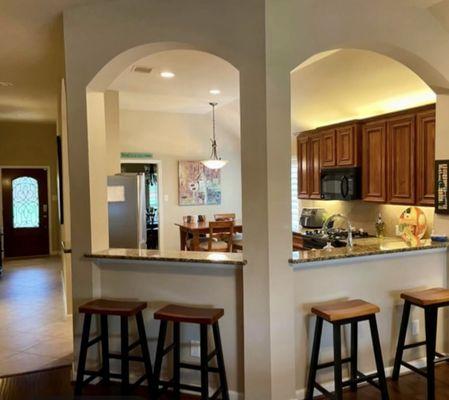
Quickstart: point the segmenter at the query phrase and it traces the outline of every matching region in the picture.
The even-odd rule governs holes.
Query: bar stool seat
[[[427,400],[435,400],[435,365],[442,362],[449,362],[449,356],[436,351],[436,344],[438,313],[438,309],[441,307],[449,306],[449,290],[438,287],[424,290],[405,292],[401,294],[401,298],[404,299],[404,306],[401,323],[392,377],[394,381],[399,379],[401,365],[416,373],[426,378],[427,382]],[[409,344],[405,344],[412,305],[423,309],[425,317],[425,330],[426,340]],[[403,354],[404,350],[420,347],[425,345],[426,353],[426,367],[421,369],[403,360]]]
[[[140,311],[144,310],[147,306],[147,303],[143,302],[125,301],[120,301],[105,299],[97,299],[86,303],[79,307],[79,312],[86,314],[108,315],[123,316],[128,316],[128,317],[136,315]]]
[[[338,400],[343,400],[343,388],[348,387],[355,392],[358,384],[366,382],[372,384],[380,390],[382,400],[388,400],[389,398],[376,319],[376,315],[380,310],[378,306],[359,299],[335,302],[313,307],[311,311],[317,316],[311,357],[310,368],[305,399],[309,400],[313,399],[315,389],[319,390],[327,398]],[[376,363],[377,373],[367,375],[358,370],[358,322],[368,321],[370,326],[374,354]],[[319,364],[319,356],[323,324],[325,320],[333,326],[334,361]],[[334,374],[335,392],[331,393],[316,381],[317,370],[334,367]],[[341,327],[349,323],[351,327],[351,337],[350,356],[343,359],[341,349]],[[350,362],[350,380],[342,381],[342,365]],[[378,379],[378,384],[373,380]]]
[[[338,321],[368,316],[380,312],[379,307],[375,305],[359,299],[337,302],[336,302],[318,306],[312,308],[312,313],[317,315],[329,322],[333,322]]]
[[[169,388],[173,388],[174,398],[179,399],[181,389],[198,392],[201,393],[201,400],[208,400],[221,398],[224,400],[229,400],[228,386],[227,381],[218,320],[224,315],[224,310],[220,308],[201,308],[178,305],[168,305],[159,310],[154,314],[154,318],[160,321],[160,327],[156,354],[154,375],[158,392],[164,392]],[[180,323],[190,323],[200,325],[200,364],[190,364],[185,362],[181,362],[180,357],[181,340],[180,335]],[[181,369],[187,369],[200,371],[201,375],[201,387],[180,383],[180,373]],[[172,351],[173,361],[173,378],[167,382],[160,379],[163,357]],[[217,373],[219,377],[219,386],[211,397],[209,397],[209,373]],[[169,322],[173,324],[173,343],[166,347],[165,344],[167,333],[167,326]],[[212,326],[215,349],[209,352],[208,347],[208,326]],[[216,357],[217,367],[213,367],[208,364]]]
[[[148,306],[145,302],[102,299],[96,299],[79,306],[79,313],[84,314],[84,318],[75,389],[75,396],[82,395],[82,388],[97,378],[101,378],[102,382],[108,384],[111,378],[121,379],[121,388],[122,394],[129,394],[131,387],[139,386],[142,382],[147,381],[150,395],[155,394],[152,368],[142,312]],[[119,354],[109,352],[108,320],[109,316],[120,316],[120,327],[121,350]],[[86,363],[88,348],[98,343],[101,344],[101,368],[97,371],[86,370]],[[145,374],[130,386],[129,380],[129,361],[135,361],[144,363]],[[131,344],[129,342],[128,317],[135,317],[137,325],[138,340]],[[100,335],[90,340],[90,329],[93,315],[98,315],[100,319]],[[110,373],[110,359],[116,359],[121,360],[121,373]],[[141,356],[131,355],[129,353],[139,346],[141,350]]]
[[[406,292],[401,294],[401,298],[415,305],[422,307],[434,305],[441,305],[445,303],[449,303],[449,290],[442,288],[432,288],[430,289],[410,292]]]
[[[163,320],[175,322],[179,322],[201,324],[207,324],[211,325],[215,323],[224,315],[224,309],[190,307],[178,305],[168,305],[155,312],[154,317],[157,320]]]

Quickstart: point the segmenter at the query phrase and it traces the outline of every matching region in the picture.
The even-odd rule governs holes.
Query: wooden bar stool
[[[218,321],[224,314],[224,309],[200,308],[189,307],[174,305],[169,305],[159,310],[154,314],[154,318],[161,321],[156,354],[154,374],[158,391],[161,385],[164,392],[171,387],[176,398],[179,399],[180,393],[180,389],[184,389],[201,393],[201,400],[216,400],[220,394],[224,400],[229,400],[228,388]],[[180,323],[191,323],[200,325],[200,347],[201,361],[199,365],[184,363],[180,361]],[[196,370],[201,372],[201,387],[183,384],[180,383],[180,368]],[[164,382],[160,380],[161,369],[163,357],[171,351],[173,351],[173,377],[169,382]],[[209,372],[218,373],[220,380],[220,386],[210,398],[209,395]],[[165,345],[168,321],[173,323],[173,343],[166,348]],[[208,325],[212,325],[215,347],[213,351],[209,353],[208,346]],[[218,368],[210,367],[209,362],[216,356]]]
[[[436,351],[437,320],[438,312],[438,308],[449,305],[449,290],[441,288],[430,289],[412,292],[402,293],[401,298],[405,300],[394,366],[392,377],[393,380],[398,380],[401,365],[421,375],[427,379],[427,400],[435,399],[435,364],[438,363],[448,361],[449,357]],[[412,305],[417,306],[424,309],[425,317],[425,324],[426,340],[411,344],[405,345],[407,329]],[[403,351],[407,349],[419,347],[420,346],[426,346],[426,351],[427,365],[425,369],[419,369],[409,363],[403,361]]]
[[[343,395],[343,388],[348,386],[355,392],[359,383],[368,382],[379,389],[383,400],[389,399],[384,368],[375,314],[379,312],[379,307],[362,300],[351,300],[332,303],[312,308],[312,313],[317,316],[307,388],[305,400],[312,400],[315,387],[326,397],[337,400],[341,400]],[[362,321],[369,321],[376,364],[377,373],[366,375],[357,370],[358,324]],[[321,364],[318,364],[322,330],[324,320],[333,324],[334,361]],[[334,367],[335,392],[332,394],[316,381],[317,370]],[[341,326],[351,324],[351,356],[342,360],[341,353]],[[343,363],[351,363],[350,379],[343,382],[342,377],[342,367]],[[375,379],[379,379],[376,384]]]
[[[144,302],[116,301],[112,300],[98,299],[89,302],[79,307],[79,312],[85,314],[82,334],[75,389],[75,395],[81,395],[83,386],[91,382],[96,378],[102,378],[103,383],[109,383],[110,378],[117,378],[121,380],[121,388],[122,394],[128,394],[131,388],[129,380],[129,361],[136,361],[143,362],[145,370],[145,374],[132,385],[132,389],[147,380],[150,393],[152,392],[154,382],[142,312],[148,305]],[[121,354],[109,353],[108,320],[108,316],[119,316],[121,321]],[[101,341],[101,357],[102,361],[100,370],[96,371],[92,371],[86,370],[86,361],[88,348]],[[139,339],[133,343],[129,345],[128,317],[136,317]],[[92,315],[100,315],[101,332],[99,336],[89,340]],[[121,360],[121,374],[110,373],[109,363],[110,359],[117,359]],[[139,346],[141,347],[142,356],[135,356],[128,354],[133,350]],[[83,379],[86,374],[88,379]]]

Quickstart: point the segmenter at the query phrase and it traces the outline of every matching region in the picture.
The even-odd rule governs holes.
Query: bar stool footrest
[[[334,367],[335,363],[334,361],[329,361],[331,362],[321,363],[323,364],[318,364],[316,368],[317,370],[319,369],[323,369],[327,368]],[[349,357],[341,360],[342,365],[343,364],[346,363],[351,362],[351,358]]]
[[[87,346],[88,347],[90,347],[94,345],[102,340],[102,336],[100,336],[102,335],[98,336],[88,341]]]
[[[213,394],[209,399],[210,400],[214,400],[218,399],[218,397],[222,392],[222,387],[220,386]]]
[[[129,355],[125,357],[130,361],[140,362],[144,362],[144,358],[141,356],[137,356]],[[112,353],[110,353],[108,358],[121,360],[124,358],[122,354]]]
[[[427,373],[423,370],[414,366],[411,364],[407,362],[403,361],[401,361],[401,365],[424,377],[427,378]]]
[[[201,366],[196,364],[182,363],[180,363],[179,366],[184,369],[188,369],[200,371],[201,370]],[[208,371],[211,372],[215,373],[219,373],[219,369],[215,367],[208,367]]]

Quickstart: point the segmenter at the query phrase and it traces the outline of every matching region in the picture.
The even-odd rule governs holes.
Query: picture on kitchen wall
[[[448,184],[449,160],[436,160],[435,163],[435,179],[436,185],[435,208],[435,212],[441,214],[449,214]]]
[[[199,161],[179,161],[179,205],[184,206],[211,205],[221,205],[221,173],[219,169],[210,169],[206,167]]]

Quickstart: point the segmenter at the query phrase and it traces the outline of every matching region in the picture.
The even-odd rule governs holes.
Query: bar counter
[[[241,253],[233,253],[181,251],[163,251],[155,250],[118,248],[93,252],[85,255],[86,258],[94,259],[100,263],[107,260],[151,262],[159,262],[164,261],[174,263],[205,264],[228,265],[240,267],[246,264]]]
[[[444,251],[449,247],[449,242],[434,242],[429,239],[423,239],[418,246],[411,246],[399,238],[387,237],[382,239],[374,238],[368,238],[354,239],[354,244],[353,248],[344,247],[328,249],[315,250],[294,251],[289,262],[293,268],[298,268],[312,266],[319,263],[326,263],[331,264],[332,260],[344,260],[350,258],[388,255],[396,253],[419,251],[439,250]]]

